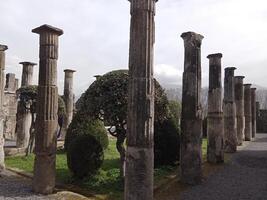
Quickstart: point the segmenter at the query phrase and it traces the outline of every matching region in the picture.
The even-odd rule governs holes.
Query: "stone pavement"
[[[156,199],[165,200],[267,200],[267,134],[257,134],[257,138],[253,141],[248,143],[248,145],[240,150],[232,156],[231,161],[217,171],[207,177],[207,179],[200,185],[188,188],[177,183],[171,183],[163,193],[165,198],[160,194],[156,194]]]

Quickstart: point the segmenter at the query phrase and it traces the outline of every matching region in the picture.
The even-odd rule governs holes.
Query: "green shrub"
[[[85,135],[80,135],[75,138],[69,145],[69,148],[67,154],[67,162],[69,170],[70,170],[75,178],[81,179],[89,176],[89,177],[93,175],[98,171],[102,164],[104,159],[104,154],[103,149],[101,145],[92,135],[87,134]]]
[[[161,166],[164,165],[172,165],[179,161],[180,151],[180,141],[179,130],[176,126],[173,119],[167,119],[162,122],[155,122],[154,127],[155,125],[154,132],[154,161],[155,167]]]
[[[103,149],[107,148],[109,143],[108,138],[107,131],[104,126],[102,121],[98,120],[95,120],[91,119],[84,115],[79,112],[75,114],[71,123],[68,128],[65,139],[65,143],[64,146],[66,151],[68,151],[68,147],[69,145],[77,136],[82,135],[90,135],[94,136],[96,140],[100,143]]]

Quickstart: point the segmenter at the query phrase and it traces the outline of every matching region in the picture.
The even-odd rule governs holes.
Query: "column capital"
[[[251,87],[252,84],[244,84],[245,87]]]
[[[237,69],[236,67],[229,67],[225,68],[225,71],[233,71]]]
[[[50,25],[45,24],[41,26],[31,30],[33,31],[31,32],[35,33],[40,34],[49,32],[54,33],[54,34],[59,36],[63,34],[64,33],[62,29],[57,28]]]
[[[214,58],[222,58],[223,56],[223,54],[221,53],[216,53],[214,54],[210,54],[206,57],[209,59]]]
[[[244,76],[236,76],[233,78],[238,79],[244,79],[246,77]]]
[[[0,43],[0,51],[4,51],[8,49],[8,46],[4,45],[1,45]]]
[[[67,73],[73,73],[77,71],[75,70],[69,69],[65,69],[64,72]]]
[[[25,65],[29,65],[34,66],[38,64],[36,63],[26,61],[18,63],[21,64],[24,66]]]
[[[256,91],[258,89],[256,88],[251,88],[252,91]]]
[[[195,40],[199,42],[201,42],[204,37],[205,36],[203,36],[200,34],[194,33],[196,32],[192,32],[188,31],[190,32],[185,32],[181,34],[181,37],[186,41],[191,40]]]

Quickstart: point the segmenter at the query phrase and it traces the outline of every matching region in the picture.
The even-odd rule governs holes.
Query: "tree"
[[[180,124],[181,114],[181,103],[175,100],[169,100],[169,102],[168,106],[170,111],[170,115],[171,119],[173,119],[174,122],[176,127],[179,128]]]
[[[32,152],[34,144],[35,132],[36,109],[38,90],[38,86],[34,85],[29,85],[31,86],[24,86],[20,88],[17,91],[18,96],[19,94],[19,99],[23,106],[25,110],[26,110],[30,111],[31,115],[31,124],[29,132],[30,132],[30,136],[28,146],[26,150],[26,156],[30,153]],[[63,97],[58,96],[58,121],[64,116],[66,112],[65,109],[65,104],[62,98]],[[61,131],[61,126],[60,129]]]
[[[99,119],[103,121],[108,128],[109,133],[117,139],[116,143],[116,147],[120,155],[120,162],[121,160],[120,170],[122,177],[124,174],[125,150],[124,144],[126,136],[127,118],[127,109],[128,87],[128,70],[117,70],[108,73],[100,77],[90,85],[86,91],[77,102],[76,106],[78,111],[78,112],[82,112],[91,117]],[[167,97],[164,91],[158,82],[155,79],[155,121],[163,121],[167,119],[168,113],[168,102]]]

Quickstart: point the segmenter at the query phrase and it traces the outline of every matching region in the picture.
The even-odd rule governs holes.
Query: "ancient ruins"
[[[57,76],[58,43],[58,37],[63,34],[63,30],[47,25],[43,25],[32,30],[33,33],[37,33],[40,37],[39,64],[39,72],[38,95],[37,101],[39,102],[37,105],[36,128],[35,145],[35,156],[33,186],[34,192],[45,194],[49,194],[53,192],[55,187],[56,159],[57,139],[56,141],[58,122],[58,118],[57,114],[58,108],[58,99]]]
[[[224,89],[222,85],[222,53],[209,54],[207,57],[209,61],[209,78],[207,115],[205,117],[201,102],[202,75],[201,56],[201,48],[203,36],[194,32],[185,32],[181,34],[184,44],[184,69],[182,79],[182,95],[181,122],[178,123],[181,129],[179,172],[177,176],[182,183],[188,185],[197,185],[203,181],[202,132],[203,118],[207,117],[207,161],[213,165],[220,166],[224,163],[225,153],[235,153],[245,141],[254,141],[257,132],[267,132],[267,110],[261,109],[261,104],[257,100],[256,88],[251,88],[252,84],[244,84],[244,76],[235,76],[236,67],[226,67],[224,75]],[[155,81],[153,74],[154,64],[155,22],[154,22],[157,0],[129,0],[131,5],[131,16],[129,62],[129,79],[128,96],[124,97],[128,100],[127,117],[127,135],[125,163],[124,167],[125,171],[122,177],[124,185],[124,200],[154,200],[154,119]],[[57,142],[65,139],[66,133],[75,113],[75,98],[73,86],[75,69],[64,69],[64,93],[63,97],[66,108],[66,115],[62,116],[63,124],[61,135],[58,135],[59,124],[58,107],[57,65],[59,42],[59,38],[64,30],[45,24],[31,31],[39,35],[39,72],[37,106],[35,129],[34,164],[32,186],[35,193],[46,194],[51,194],[55,191],[56,179],[56,164]],[[14,73],[5,73],[5,52],[9,47],[0,44],[0,172],[5,168],[5,162],[4,145],[6,141],[16,142],[16,149],[21,149],[24,154],[30,139],[30,128],[34,118],[28,109],[30,104],[20,101],[18,97],[19,82]],[[33,86],[33,70],[36,63],[25,61],[20,63],[22,67],[21,87]],[[103,129],[104,135],[106,130],[103,123]],[[179,156],[176,161],[178,166]]]
[[[245,119],[244,112],[244,92],[243,79],[246,77],[242,76],[235,76],[235,96],[236,110],[237,128],[237,139],[238,145],[242,145],[244,138]]]
[[[226,68],[225,68],[224,89],[223,111],[224,113],[224,127],[225,147],[225,152],[229,153],[233,153],[236,152],[237,144],[236,113],[235,93],[234,82],[234,73],[235,67],[228,67]]]
[[[0,119],[0,171],[4,169],[5,168],[4,159],[4,142],[5,144],[4,136],[3,131],[4,133],[4,118],[5,118],[3,110],[4,92],[4,81],[5,59],[5,51],[9,48],[5,45],[0,45],[0,87],[0,112],[1,110]]]
[[[29,108],[28,102],[27,105],[24,105],[24,102],[20,101],[19,100],[17,108],[18,112],[17,111],[16,128],[16,135],[17,137],[16,144],[18,148],[26,148],[28,145],[30,137],[30,128],[32,119],[31,118],[31,114],[29,109],[24,109],[26,108],[24,107]],[[22,70],[21,87],[25,87],[29,86],[33,84],[33,69],[36,64],[37,63],[27,62],[20,62],[21,65],[22,63],[23,68]]]
[[[154,40],[155,22],[154,24],[155,6],[156,0],[147,0],[133,1],[131,0],[131,17],[129,63],[129,85],[128,104],[127,127],[127,144],[126,155],[125,178],[124,200],[153,200],[153,175],[154,161],[153,141],[154,131],[154,89],[153,66]],[[139,48],[139,52],[135,50]]]
[[[74,105],[74,101],[73,84],[73,74],[75,71],[76,70],[66,69],[63,71],[65,72],[64,85],[64,99],[66,107],[66,115],[64,120],[63,121],[62,133],[61,138],[64,139],[68,127],[71,122],[73,117]]]
[[[185,51],[183,81],[182,105],[181,124],[181,152],[180,159],[181,181],[187,184],[199,184],[202,180],[202,152],[201,148],[202,140],[202,109],[200,100],[201,84],[201,45],[203,37],[202,35],[192,32],[186,32],[181,35],[182,39],[183,37]]]
[[[252,135],[252,122],[251,105],[251,84],[244,84],[244,106],[245,124],[245,141],[251,141]]]
[[[224,140],[223,142],[224,134],[224,124],[223,120],[222,101],[222,92],[221,69],[221,63],[222,53],[212,54],[208,55],[209,63],[209,86],[208,99],[207,134],[208,138],[207,157],[208,162],[215,163],[219,163],[224,162]]]

